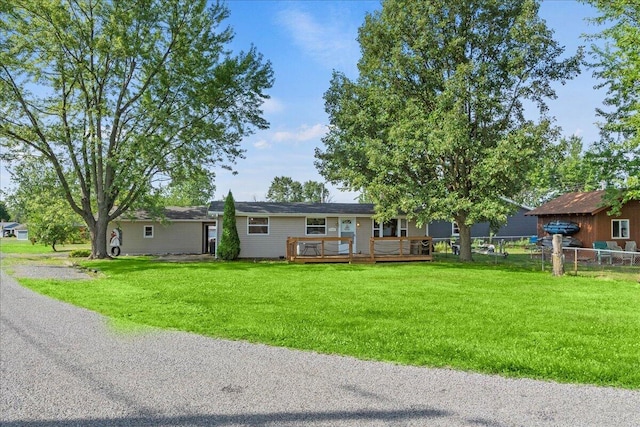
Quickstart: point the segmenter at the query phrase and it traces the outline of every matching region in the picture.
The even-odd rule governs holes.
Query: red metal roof
[[[594,215],[610,206],[602,203],[605,190],[598,190],[589,192],[579,192],[567,193],[540,206],[525,214],[534,216],[564,214],[590,214]]]

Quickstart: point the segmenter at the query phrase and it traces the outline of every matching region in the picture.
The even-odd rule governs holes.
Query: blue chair
[[[610,264],[612,264],[612,254],[609,250],[609,247],[605,241],[595,241],[592,246],[596,253],[596,257],[598,264],[601,264],[603,259],[608,258]]]

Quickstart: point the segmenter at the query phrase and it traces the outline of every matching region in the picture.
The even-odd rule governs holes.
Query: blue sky
[[[288,176],[300,182],[309,180],[324,181],[314,167],[314,149],[322,146],[321,139],[325,132],[328,120],[324,108],[323,94],[327,90],[332,70],[340,70],[354,79],[357,75],[356,64],[360,55],[356,33],[366,14],[380,8],[380,2],[364,0],[339,1],[329,0],[303,1],[227,0],[231,15],[227,22],[236,34],[232,47],[235,51],[246,50],[253,44],[272,64],[275,75],[275,84],[269,92],[271,98],[262,106],[271,129],[258,132],[245,139],[246,159],[239,159],[235,169],[239,173],[235,176],[224,170],[217,171],[215,200],[221,200],[230,189],[237,201],[264,200],[271,181],[276,176]],[[586,146],[598,139],[596,108],[602,105],[605,92],[592,89],[596,82],[591,75],[591,70],[584,70],[579,77],[557,88],[558,99],[549,103],[551,115],[555,116],[565,136],[576,134],[582,136]],[[556,40],[565,47],[567,56],[573,54],[579,46],[588,44],[579,36],[596,31],[584,18],[595,16],[595,10],[581,3],[566,0],[546,0],[542,3],[541,16],[555,32]],[[329,186],[333,202],[353,202],[357,195]],[[0,187],[5,188],[11,183],[3,167],[0,173]]]
[[[323,181],[314,166],[314,149],[322,146],[321,138],[325,131],[328,120],[324,108],[323,94],[327,90],[332,70],[341,70],[354,79],[357,75],[356,64],[361,54],[356,40],[358,27],[363,23],[365,14],[380,8],[380,1],[266,1],[232,0],[227,3],[231,13],[229,22],[236,32],[234,47],[247,46],[253,43],[264,56],[271,61],[275,72],[275,84],[270,92],[271,98],[264,109],[272,128],[251,136],[245,140],[246,159],[238,161],[236,177],[225,171],[218,172],[216,199],[222,198],[228,190],[232,191],[236,200],[264,200],[271,180],[276,176],[288,176],[300,182],[308,180]],[[555,116],[565,135],[577,134],[583,137],[585,146],[598,139],[595,108],[601,105],[605,92],[593,90],[595,83],[590,70],[585,70],[578,78],[557,87],[558,100],[550,102],[550,114]],[[584,33],[593,33],[596,29],[584,19],[594,15],[595,9],[575,1],[545,0],[541,7],[541,15],[555,32],[556,40],[565,47],[567,55],[573,54],[585,41],[579,37]],[[330,187],[334,202],[352,202],[356,196]]]

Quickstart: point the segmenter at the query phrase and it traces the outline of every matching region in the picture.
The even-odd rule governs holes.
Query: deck
[[[291,237],[287,238],[286,260],[298,263],[364,263],[432,261],[432,238],[427,236],[405,236],[401,237],[370,237],[369,254],[353,253],[353,239],[349,237]]]

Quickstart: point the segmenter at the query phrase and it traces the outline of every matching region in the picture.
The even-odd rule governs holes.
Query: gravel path
[[[522,379],[518,380],[449,370],[399,366],[232,341],[218,340],[180,332],[150,331],[124,335],[113,331],[103,316],[34,293],[18,285],[13,278],[0,271],[0,426],[12,426],[359,426],[640,426],[640,392],[608,388],[559,384]],[[43,268],[38,274],[59,277],[77,272]]]

